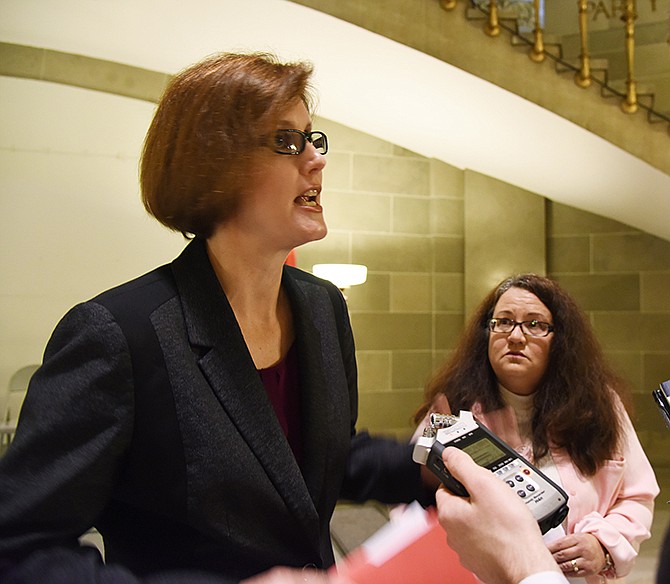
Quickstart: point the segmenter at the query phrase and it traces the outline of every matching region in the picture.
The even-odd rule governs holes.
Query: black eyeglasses
[[[492,318],[487,323],[490,331],[500,333],[511,334],[516,327],[520,325],[522,333],[528,336],[539,337],[545,337],[549,334],[554,331],[553,325],[549,323],[537,320],[531,320],[519,322],[508,318]]]
[[[282,129],[276,131],[273,136],[271,146],[275,153],[289,155],[300,155],[304,150],[308,141],[313,145],[318,153],[324,155],[328,152],[328,143],[327,136],[322,132],[317,131],[309,132],[305,132],[295,129]]]

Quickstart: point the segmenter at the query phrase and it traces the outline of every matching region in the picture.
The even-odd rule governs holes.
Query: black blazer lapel
[[[293,306],[294,323],[300,361],[301,398],[303,427],[304,477],[315,504],[320,513],[330,516],[330,507],[338,497],[347,451],[342,449],[343,444],[348,444],[351,427],[350,405],[346,375],[340,349],[333,306],[326,288],[309,275],[291,268],[285,268],[283,283]]]
[[[173,264],[173,270],[179,291],[189,340],[200,357],[199,365],[222,407],[252,451],[288,507],[303,525],[311,541],[317,545],[319,538],[319,522],[317,513],[300,470],[280,427],[231,308],[210,264],[203,241],[194,240]]]

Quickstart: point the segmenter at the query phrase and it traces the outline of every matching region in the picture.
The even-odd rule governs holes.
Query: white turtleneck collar
[[[510,391],[500,384],[498,384],[501,396],[506,405],[512,408],[515,413],[517,421],[519,434],[523,441],[530,441],[532,437],[531,425],[534,405],[534,394],[526,395],[519,395]]]

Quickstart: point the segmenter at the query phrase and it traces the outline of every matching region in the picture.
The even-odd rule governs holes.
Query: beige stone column
[[[490,288],[510,274],[524,272],[546,273],[546,240],[545,199],[538,195],[473,171],[466,170],[464,189],[464,224],[465,238],[464,263],[465,267],[464,286],[466,319]]]

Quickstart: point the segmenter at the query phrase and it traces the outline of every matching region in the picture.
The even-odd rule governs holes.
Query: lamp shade
[[[312,269],[313,274],[321,278],[327,279],[336,285],[339,289],[344,289],[354,285],[358,285],[364,283],[367,278],[367,266],[358,264],[315,264]]]

